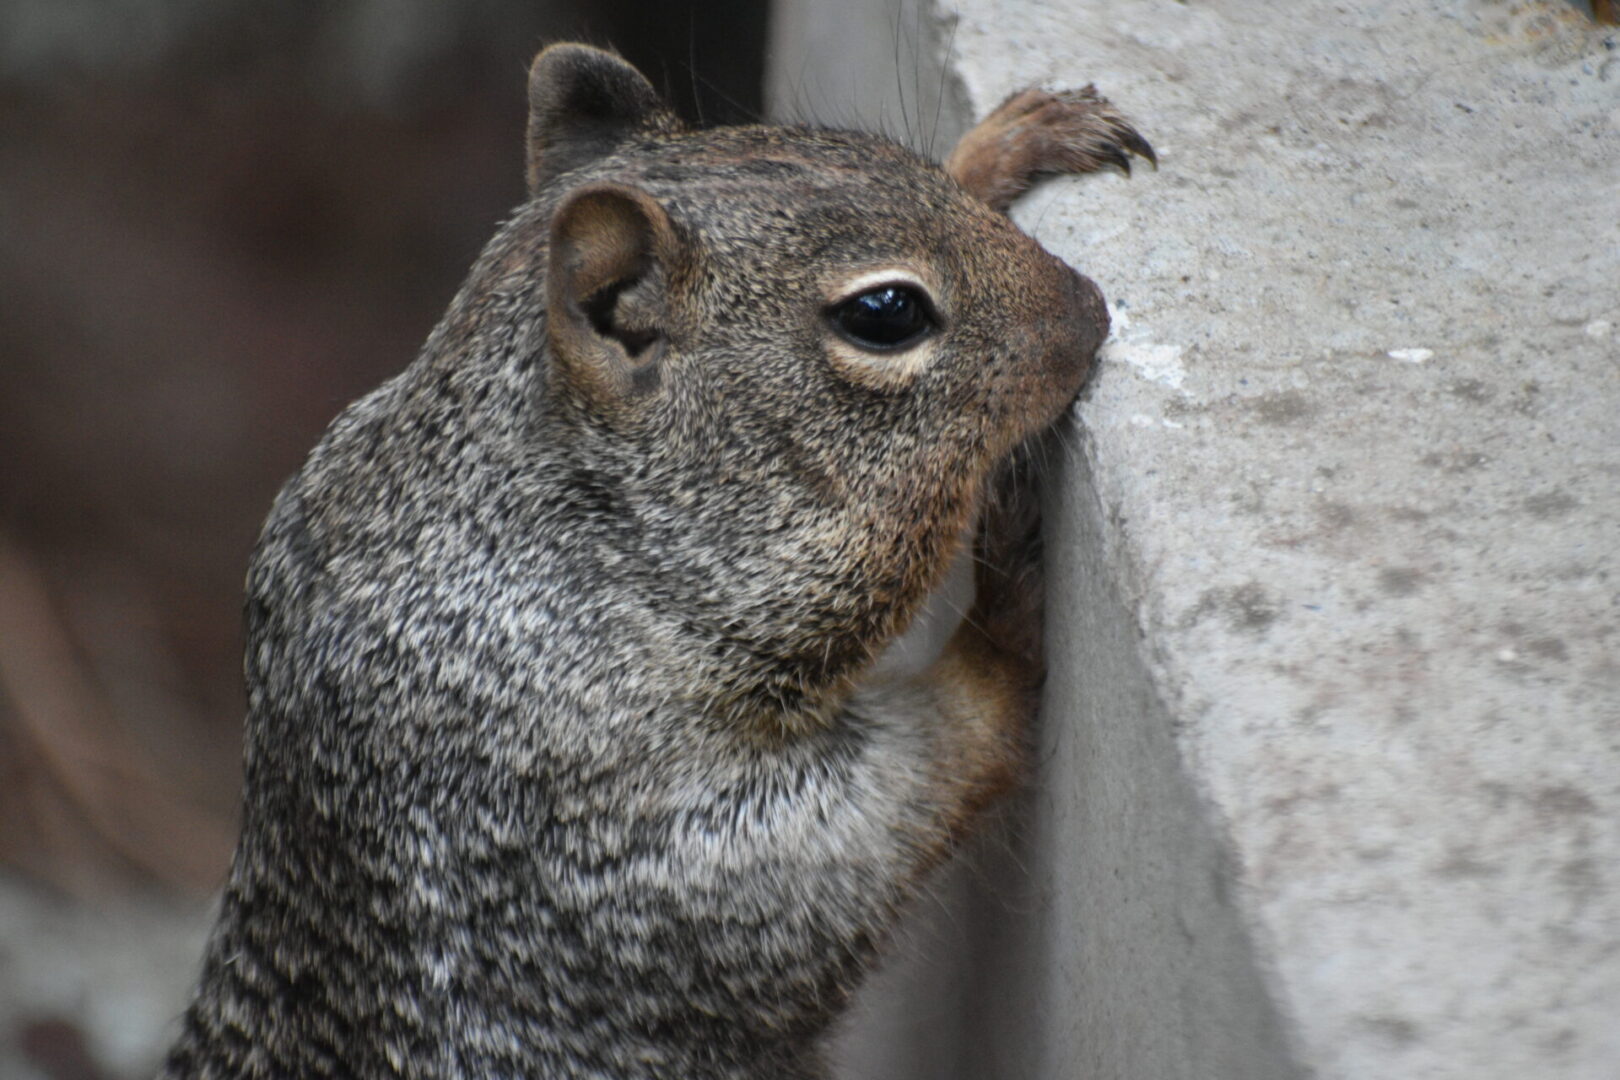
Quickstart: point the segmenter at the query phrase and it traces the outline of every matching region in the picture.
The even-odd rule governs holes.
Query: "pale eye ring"
[[[926,293],[912,284],[904,282],[887,282],[873,286],[834,304],[825,312],[829,323],[838,334],[853,345],[873,352],[890,352],[909,348],[938,330],[939,320]]]

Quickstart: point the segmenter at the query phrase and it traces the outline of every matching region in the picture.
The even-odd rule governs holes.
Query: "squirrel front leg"
[[[1039,497],[1027,446],[1015,453],[988,483],[974,547],[975,600],[938,660],[918,675],[901,684],[859,692],[851,706],[856,713],[877,720],[883,737],[900,744],[894,757],[906,760],[913,816],[901,826],[916,857],[915,874],[922,874],[943,860],[985,806],[1018,785],[1027,760],[1027,733],[1037,709],[1044,679],[1042,550]]]
[[[983,806],[1013,788],[1022,777],[1028,752],[1028,737],[1045,679],[1043,546],[1039,492],[1028,443],[1017,450],[989,481],[974,544],[975,600],[938,660],[924,675],[938,694],[947,726],[943,734],[940,783],[959,789],[960,813],[947,818],[953,839]]]
[[[1042,174],[1093,172],[1113,163],[1129,174],[1132,153],[1157,165],[1154,149],[1106,99],[1090,84],[1082,89],[1051,92],[1033,88],[1012,94],[1001,105],[963,136],[945,163],[945,169],[962,187],[1002,213]]]

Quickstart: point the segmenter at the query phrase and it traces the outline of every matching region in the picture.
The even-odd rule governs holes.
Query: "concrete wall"
[[[1098,280],[1116,310],[1115,329],[1051,480],[1053,669],[1033,790],[924,906],[842,1046],[849,1076],[993,1078],[1538,1077],[1607,1080],[1620,1075],[1620,288],[1620,34],[1568,2],[1433,0],[1356,4],[1103,0],[968,0],[952,12],[921,0],[780,0],[773,37],[777,110],[871,124],[939,148],[1016,86],[1097,82],[1157,146],[1161,170],[1048,182],[1014,216],[1046,245]]]

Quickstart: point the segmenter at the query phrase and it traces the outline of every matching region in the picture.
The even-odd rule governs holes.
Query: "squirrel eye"
[[[845,339],[862,348],[878,351],[896,350],[915,343],[935,328],[936,324],[927,298],[913,287],[897,284],[887,284],[870,289],[834,305],[827,314],[831,324]]]

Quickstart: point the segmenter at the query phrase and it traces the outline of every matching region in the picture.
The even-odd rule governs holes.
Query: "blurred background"
[[[497,222],[521,200],[525,65],[544,42],[568,38],[616,46],[691,120],[732,123],[759,115],[767,14],[763,0],[647,3],[636,0],[349,0],[341,5],[311,0],[0,0],[0,1076],[22,1080],[122,1080],[151,1070],[198,962],[211,894],[223,880],[235,829],[242,710],[240,601],[247,556],[273,495],[342,406],[409,362]]]

